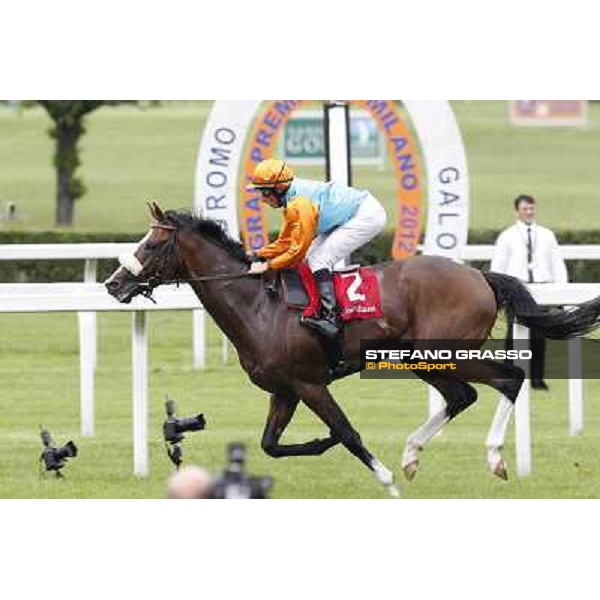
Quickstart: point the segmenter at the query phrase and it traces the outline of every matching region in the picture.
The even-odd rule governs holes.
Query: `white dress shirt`
[[[555,236],[551,230],[533,223],[529,226],[520,220],[517,223],[503,231],[496,241],[491,267],[491,271],[507,274],[515,277],[524,282],[529,282],[530,269],[534,283],[568,283],[568,277],[567,270]],[[528,261],[528,227],[531,228],[532,259],[530,265]]]

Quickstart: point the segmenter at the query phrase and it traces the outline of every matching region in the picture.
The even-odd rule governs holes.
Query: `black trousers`
[[[530,330],[530,348],[532,353],[532,357],[530,363],[530,378],[532,382],[540,382],[544,380],[546,341],[544,337],[538,332],[534,330]],[[512,329],[513,325],[513,320],[507,319],[507,333],[505,343],[505,348],[507,351],[513,349]]]

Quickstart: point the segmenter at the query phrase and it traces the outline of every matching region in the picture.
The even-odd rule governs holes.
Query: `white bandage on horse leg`
[[[124,253],[118,256],[118,260],[121,266],[129,272],[135,276],[139,275],[143,271],[143,266],[134,254]]]
[[[409,436],[408,443],[422,449],[443,427],[449,420],[445,408],[440,411],[431,417],[420,427]]]
[[[385,486],[392,484],[394,480],[393,473],[378,460],[374,459],[372,460],[371,467],[375,476],[380,483]]]
[[[374,457],[371,463],[371,467],[376,478],[387,490],[390,495],[395,498],[400,498],[400,490],[394,483],[394,478],[393,473],[378,460]]]
[[[419,453],[424,447],[443,427],[447,423],[449,419],[444,408],[429,419],[409,436],[406,442],[401,463],[403,469],[412,464],[418,464],[418,460]]]
[[[507,427],[515,405],[503,395],[499,401],[498,406],[494,415],[493,421],[488,434],[486,442],[486,447],[498,449],[503,447],[505,439]]]

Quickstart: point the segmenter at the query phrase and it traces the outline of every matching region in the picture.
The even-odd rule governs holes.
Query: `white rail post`
[[[568,341],[568,366],[569,388],[569,432],[571,436],[581,435],[583,428],[583,391],[582,368],[582,338],[575,338]]]
[[[90,437],[94,435],[95,421],[95,395],[94,384],[97,353],[96,313],[90,312],[78,312],[78,321],[80,352],[80,397],[81,431],[82,437]],[[85,260],[84,279],[86,283],[96,282],[97,260],[93,259]]]
[[[324,103],[324,129],[326,164],[326,180],[340,183],[348,186],[352,186],[350,126],[349,104],[343,101],[329,101]],[[333,268],[340,269],[346,266],[350,261],[350,255],[336,263]]]
[[[95,369],[97,362],[97,336],[96,315],[95,311],[90,313],[82,313],[86,315],[85,319],[89,321],[90,331],[93,331],[93,337],[89,339],[92,342],[93,362]],[[86,259],[84,269],[84,283],[97,283],[97,267],[98,263],[97,259]]]
[[[528,476],[531,472],[532,465],[531,450],[530,417],[530,405],[529,401],[530,391],[530,371],[529,362],[525,361],[518,361],[519,366],[525,370],[525,379],[515,403],[515,433],[516,455],[516,468],[518,477]],[[521,325],[515,323],[513,327],[513,338],[515,341],[515,347],[519,349],[523,349],[523,345],[516,342],[525,340],[529,348],[529,330]]]
[[[80,358],[80,404],[81,426],[81,435],[84,437],[90,437],[94,435],[95,410],[94,385],[94,345],[92,341],[95,339],[95,320],[93,323],[89,317],[94,316],[93,313],[88,313],[78,312],[79,332]]]
[[[146,311],[134,311],[133,316],[132,339],[132,385],[133,407],[133,446],[134,474],[141,477],[147,476],[149,471],[148,458],[148,324]]]
[[[193,320],[193,365],[195,369],[204,369],[206,364],[205,347],[206,343],[205,320],[205,310],[192,310]]]
[[[352,185],[351,175],[350,133],[349,116],[349,108],[347,103],[342,101],[329,101],[324,104],[324,125],[326,157],[326,180],[335,181],[348,185]]]

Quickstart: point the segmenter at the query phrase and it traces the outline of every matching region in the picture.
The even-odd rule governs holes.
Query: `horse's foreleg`
[[[313,456],[322,454],[335,445],[340,441],[331,436],[324,439],[316,439],[305,443],[284,445],[279,444],[279,440],[294,414],[299,401],[297,397],[272,394],[270,402],[270,407],[261,442],[261,446],[265,453],[272,457],[299,456]]]
[[[352,426],[344,413],[335,401],[325,386],[320,386],[312,384],[300,384],[298,388],[298,392],[304,403],[328,426],[334,437],[338,440],[354,455],[358,458],[372,471],[376,478],[387,490],[392,497],[400,497],[400,492],[394,482],[394,474],[369,452],[363,444],[359,434]]]

